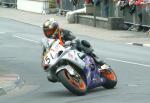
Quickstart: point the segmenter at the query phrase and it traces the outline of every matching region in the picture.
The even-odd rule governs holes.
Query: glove
[[[71,45],[71,41],[66,41],[64,45],[64,47],[67,47]]]

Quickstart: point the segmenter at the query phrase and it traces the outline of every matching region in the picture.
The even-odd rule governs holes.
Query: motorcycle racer
[[[76,43],[74,44],[76,44],[76,48],[80,51],[82,51],[91,56],[92,56],[96,63],[101,66],[106,63],[103,63],[105,62],[99,60],[99,59],[93,52],[93,50],[89,42],[85,40],[75,40],[76,39],[76,38],[71,31],[60,28],[58,22],[53,18],[51,18],[47,20],[43,23],[43,30],[44,34],[47,38],[58,39],[60,40],[60,44],[63,46],[64,46],[66,41],[73,41],[74,39]]]

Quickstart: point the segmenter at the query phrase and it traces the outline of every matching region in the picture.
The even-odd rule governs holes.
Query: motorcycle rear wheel
[[[102,78],[103,77],[104,77],[106,81],[102,86],[107,89],[111,89],[115,87],[117,84],[117,77],[115,73],[112,69],[105,69],[101,71]]]
[[[85,82],[81,76],[80,77],[79,73],[77,73],[75,74],[79,77],[77,78],[74,76],[70,75],[70,74],[67,70],[63,69],[65,70],[61,70],[58,74],[58,77],[60,81],[68,90],[74,94],[79,95],[77,96],[85,95],[87,91],[87,87]]]

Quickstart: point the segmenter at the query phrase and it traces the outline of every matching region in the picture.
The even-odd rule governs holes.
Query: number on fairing
[[[46,56],[45,60],[49,65],[50,61],[50,58],[47,56]]]
[[[49,54],[46,54],[44,57],[44,63],[46,64],[50,64],[51,60],[51,58]]]

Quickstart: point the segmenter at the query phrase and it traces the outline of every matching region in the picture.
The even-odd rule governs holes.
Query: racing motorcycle
[[[114,71],[111,67],[106,64],[105,64],[101,66],[97,65],[92,57],[83,52],[79,51],[76,49],[70,44],[69,45],[71,46],[65,47],[59,44],[59,40],[49,39],[48,40],[46,43],[47,43],[47,47],[44,47],[42,57],[42,65],[44,69],[47,73],[47,79],[51,82],[61,82],[68,90],[74,94],[79,95],[84,95],[86,94],[88,90],[98,87],[102,86],[107,89],[110,89],[115,87],[117,83],[117,77]]]

